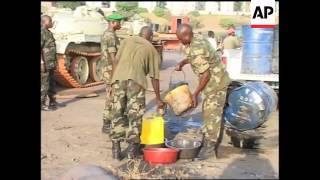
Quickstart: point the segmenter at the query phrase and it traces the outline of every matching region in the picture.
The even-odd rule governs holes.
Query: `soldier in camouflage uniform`
[[[202,106],[204,125],[202,128],[203,138],[203,144],[200,153],[200,157],[206,158],[217,152],[217,149],[222,137],[221,127],[223,127],[222,118],[226,97],[227,87],[231,81],[224,65],[221,61],[221,53],[219,53],[213,49],[208,41],[200,37],[193,37],[192,28],[188,25],[185,24],[180,26],[179,30],[177,32],[177,36],[183,45],[182,50],[187,58],[176,65],[176,70],[180,71],[185,64],[191,64],[191,67],[194,72],[199,78],[199,84],[193,95],[193,108],[197,106],[198,102],[197,98],[201,91],[203,96],[203,102]]]
[[[145,111],[145,90],[147,87],[147,81],[146,77],[147,73],[151,79],[154,90],[155,91],[158,108],[163,108],[163,101],[160,99],[159,86],[160,63],[161,59],[157,51],[150,42],[152,37],[152,29],[147,26],[141,29],[140,37],[131,37],[124,40],[122,42],[116,57],[117,63],[115,71],[112,78],[112,99],[109,111],[107,114],[112,121],[112,128],[110,133],[110,137],[112,141],[112,154],[114,159],[120,159],[120,154],[121,150],[119,141],[126,140],[129,144],[127,158],[134,158],[138,155],[140,144],[141,124],[143,115]]]
[[[55,40],[52,33],[50,32],[49,28],[52,28],[53,26],[52,20],[50,16],[44,15],[41,19],[41,67],[42,65],[41,72],[41,106],[43,110],[52,110],[56,109],[57,103],[55,99],[55,82],[53,78],[55,67],[56,69],[56,47]],[[49,107],[45,107],[46,96],[48,95],[49,97]]]
[[[105,82],[106,86],[106,93],[107,93],[106,97],[105,108],[103,114],[103,123],[102,132],[107,134],[110,132],[111,124],[111,120],[107,118],[106,112],[107,112],[110,107],[109,105],[111,89],[111,79],[113,68],[112,68],[115,61],[115,57],[120,44],[118,37],[116,35],[115,31],[120,29],[121,27],[120,22],[123,18],[124,17],[115,13],[107,17],[108,23],[109,21],[108,28],[103,34],[101,38],[101,60],[104,61],[105,65],[103,71],[103,81]]]

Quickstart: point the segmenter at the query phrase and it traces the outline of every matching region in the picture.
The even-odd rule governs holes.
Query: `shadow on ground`
[[[245,156],[241,158],[236,159],[227,166],[222,173],[218,178],[221,179],[243,179],[241,178],[250,179],[277,179],[278,175],[274,170],[269,160],[265,158],[260,156],[261,151],[251,150],[243,150],[242,153],[246,155]],[[251,164],[255,164],[255,168],[252,168]],[[223,151],[224,153],[228,153],[229,152]]]

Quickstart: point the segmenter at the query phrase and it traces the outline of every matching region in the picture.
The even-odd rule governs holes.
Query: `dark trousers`
[[[47,72],[49,72],[48,83],[49,87],[48,88],[48,96],[50,101],[56,100],[54,98],[56,94],[55,88],[56,86],[56,82],[53,77],[54,75],[54,69],[51,69]]]

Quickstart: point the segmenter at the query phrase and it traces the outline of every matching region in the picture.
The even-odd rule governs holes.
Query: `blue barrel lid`
[[[231,91],[228,100],[228,106],[224,112],[224,119],[226,120],[227,124],[236,129],[241,130],[247,130],[257,128],[269,119],[271,113],[276,109],[277,101],[277,95],[272,88],[268,85],[262,82],[249,82]]]

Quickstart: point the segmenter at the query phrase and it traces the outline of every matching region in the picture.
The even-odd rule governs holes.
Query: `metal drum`
[[[273,50],[274,32],[274,28],[251,28],[250,25],[243,25],[242,28],[243,47],[242,60],[242,65],[241,72],[248,74],[272,74],[272,60]]]
[[[254,129],[258,127],[268,120],[271,113],[276,110],[278,98],[274,90],[268,85],[262,82],[250,82],[245,84],[231,91],[228,98],[228,105],[224,112],[224,117],[226,124],[230,126],[235,129],[243,131],[243,130],[247,130]]]

